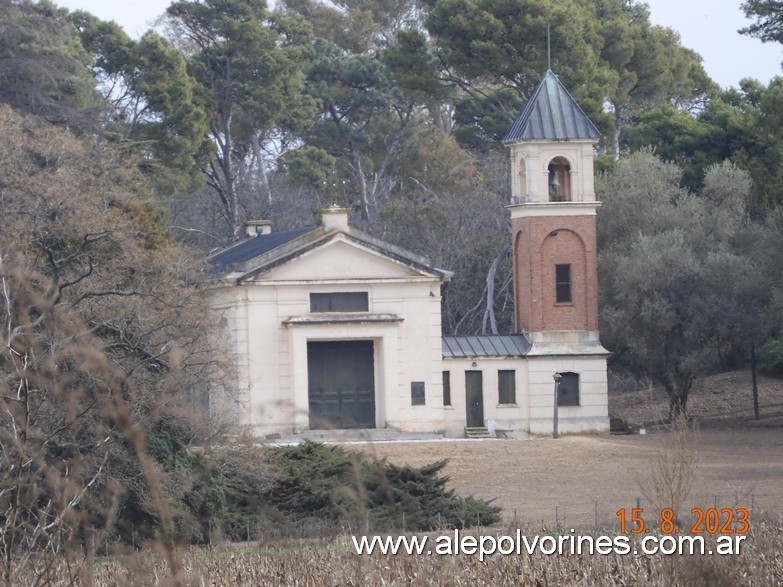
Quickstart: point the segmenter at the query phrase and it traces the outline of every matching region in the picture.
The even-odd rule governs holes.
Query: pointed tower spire
[[[528,140],[540,140],[559,141],[581,139],[598,140],[601,134],[553,72],[548,70],[543,79],[534,91],[523,109],[501,141],[505,144]]]

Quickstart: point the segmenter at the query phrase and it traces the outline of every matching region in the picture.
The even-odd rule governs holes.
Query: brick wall
[[[517,330],[539,332],[554,330],[598,330],[598,305],[595,215],[578,215],[574,216],[548,216],[515,218],[511,221],[514,247],[514,270]],[[571,264],[571,285],[572,302],[557,304],[555,294],[555,268],[556,264]]]

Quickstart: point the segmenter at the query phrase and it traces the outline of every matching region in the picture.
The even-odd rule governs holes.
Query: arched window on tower
[[[562,157],[556,157],[549,163],[548,172],[549,200],[552,202],[571,201],[571,185],[570,166],[567,160]]]
[[[518,186],[519,190],[518,193],[518,201],[514,203],[523,203],[527,201],[527,188],[526,165],[524,158],[519,158]]]

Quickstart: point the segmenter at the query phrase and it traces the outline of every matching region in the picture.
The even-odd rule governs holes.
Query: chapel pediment
[[[436,279],[445,281],[451,278],[452,273],[434,266],[426,258],[381,240],[347,225],[347,210],[344,219],[332,218],[322,226],[259,234],[216,253],[209,257],[212,276],[217,279],[247,283],[258,283],[274,281],[296,281],[309,282],[341,280],[345,281]]]

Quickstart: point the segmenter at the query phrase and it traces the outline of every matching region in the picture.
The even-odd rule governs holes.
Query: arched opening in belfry
[[[550,202],[571,201],[571,169],[568,160],[563,157],[556,157],[550,161],[548,168],[548,180],[549,198]]]
[[[519,161],[518,183],[519,188],[518,195],[518,203],[524,203],[527,199],[527,184],[526,163],[524,158],[520,158]]]

